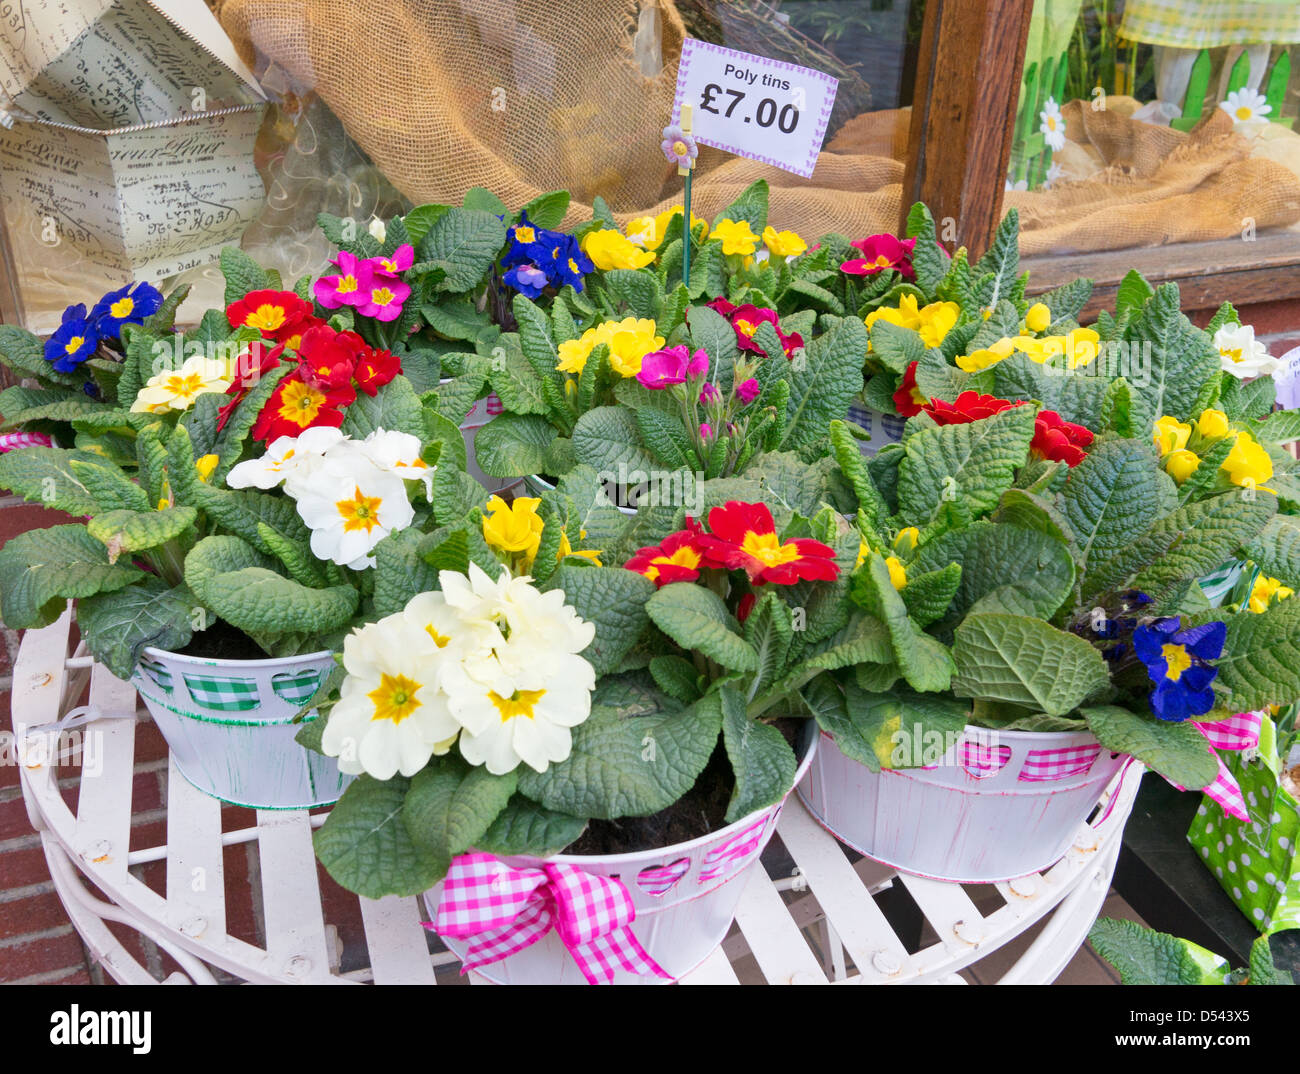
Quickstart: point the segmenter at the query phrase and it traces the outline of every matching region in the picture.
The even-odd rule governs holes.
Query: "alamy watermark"
[[[1131,385],[1140,389],[1151,385],[1152,347],[1151,341],[1103,341],[1095,344],[1085,339],[1073,342],[1073,365],[1066,361],[1066,347],[1061,343],[1056,350],[1049,344],[1043,366],[1046,375],[1060,377],[1104,377],[1110,379],[1122,377]]]
[[[604,506],[643,507],[682,507],[690,514],[697,515],[703,508],[703,474],[680,470],[653,470],[631,469],[624,463],[620,463],[617,470],[603,470],[597,474],[602,489],[597,502]]]

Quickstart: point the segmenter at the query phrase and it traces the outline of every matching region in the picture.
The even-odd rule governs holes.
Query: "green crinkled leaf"
[[[757,810],[780,802],[793,786],[797,762],[793,751],[779,730],[750,717],[747,712],[743,695],[731,686],[723,686],[716,695],[721,714],[724,747],[735,776],[736,784],[725,815],[726,822],[734,822]]]
[[[84,374],[65,374],[55,371],[52,364],[44,359],[44,344],[37,336],[14,325],[0,325],[0,358],[6,366],[22,376],[32,377],[46,384],[59,384],[72,388],[79,388],[84,379]]]
[[[118,510],[147,511],[155,505],[149,504],[144,491],[121,470],[114,466],[104,464],[104,460],[92,456],[93,462],[86,459],[73,458],[68,461],[70,469],[92,496],[97,506],[95,513]]]
[[[604,406],[592,409],[581,416],[574,427],[573,444],[578,461],[598,471],[606,471],[615,475],[640,471],[644,474],[663,469],[662,465],[643,447],[635,413],[623,406]]]
[[[1135,314],[1143,308],[1155,292],[1142,274],[1135,269],[1129,271],[1121,281],[1116,293],[1116,313],[1121,316],[1126,313]]]
[[[423,439],[425,431],[422,414],[422,404],[407,379],[400,375],[378,389],[374,397],[359,392],[355,401],[347,407],[341,432],[356,439],[362,439],[379,429],[402,432]]]
[[[1156,464],[1150,445],[1136,440],[1108,440],[1096,445],[1082,462],[1071,470],[1061,497],[1062,511],[1075,538],[1080,556],[1088,573],[1113,570],[1116,563],[1124,560],[1135,540],[1148,530],[1160,510]],[[1083,597],[1091,595],[1089,585],[1083,584]]]
[[[491,211],[451,208],[439,215],[432,223],[418,244],[418,260],[428,269],[440,269],[446,274],[437,285],[437,290],[458,293],[469,291],[477,285],[491,266],[505,242],[507,228]]]
[[[619,718],[611,711],[594,707],[590,719],[574,728],[572,752],[566,760],[550,766],[544,774],[528,770],[520,772],[519,791],[546,808],[578,817],[614,819],[624,816],[648,816],[668,807],[692,787],[715,747],[721,726],[721,711],[706,698],[693,707],[654,715]]]
[[[552,230],[559,228],[562,224],[570,203],[570,193],[565,190],[557,190],[540,194],[523,207],[520,213],[526,213],[528,218],[535,226]]]
[[[1015,470],[1025,462],[1034,432],[1034,408],[1016,406],[975,422],[924,429],[905,441],[898,471],[898,508],[909,524],[926,525],[944,500],[960,500],[968,505],[973,515],[990,512],[1013,481]]]
[[[104,545],[89,535],[82,525],[69,524],[28,531],[11,538],[0,550],[0,617],[10,629],[23,629],[48,625],[62,612],[66,600],[117,590],[145,577],[142,571],[128,564],[111,564]]]
[[[1195,327],[1181,311],[1177,284],[1164,284],[1157,288],[1144,309],[1132,322],[1127,333],[1129,341],[1151,342],[1150,384],[1143,388],[1143,394],[1156,415],[1171,415],[1183,421],[1192,416],[1193,407],[1205,382],[1219,373],[1220,358],[1208,335]]]
[[[719,597],[709,589],[690,583],[674,583],[662,587],[651,596],[644,607],[650,618],[659,628],[687,651],[698,651],[728,669],[738,671],[754,671],[758,666],[758,655],[753,646],[733,630],[735,622]]]
[[[1300,589],[1300,518],[1287,515],[1277,515],[1270,519],[1259,534],[1246,544],[1245,550],[1249,558],[1256,563],[1264,574],[1277,578],[1284,584],[1293,589]]]
[[[1230,701],[1234,711],[1249,711],[1273,703],[1286,703],[1300,697],[1300,601],[1293,597],[1273,603],[1262,613],[1239,614],[1229,618],[1222,658],[1214,662],[1219,670],[1215,686],[1217,694],[1222,687],[1231,690]]]
[[[1074,578],[1074,565],[1066,545],[1047,534],[1013,525],[982,520],[965,529],[955,530],[923,545],[909,569],[924,572],[938,570],[952,562],[961,565],[961,577],[951,602],[952,618],[963,616],[977,602],[993,591],[1006,587],[1019,591],[1027,614],[1048,619],[1068,597]]]
[[[966,727],[968,707],[949,697],[915,693],[911,691],[869,692],[851,683],[842,692],[831,680],[824,678],[815,681],[805,693],[820,728],[830,734],[843,754],[874,771],[936,763]]]
[[[625,307],[624,316],[634,316],[638,318],[653,319],[658,315],[663,292],[655,273],[649,269],[641,270],[616,269],[604,272],[602,282],[607,293],[614,301],[616,314]]]
[[[150,577],[119,590],[86,597],[77,602],[77,620],[81,633],[94,657],[120,679],[129,679],[146,647],[156,647],[169,651],[178,651],[190,642],[193,631],[193,621],[197,608],[193,594],[184,586],[170,587],[160,578]]]
[[[266,272],[247,254],[236,247],[228,246],[221,249],[220,266],[225,282],[224,305],[228,306],[242,298],[249,292],[269,288],[270,280]]]
[[[400,775],[384,782],[362,774],[347,789],[313,839],[316,855],[336,883],[365,897],[377,899],[387,895],[415,895],[430,889],[445,873],[448,863],[412,841],[403,820],[403,804],[411,782]]]
[[[309,623],[314,632],[326,633],[344,626],[356,610],[359,594],[350,584],[319,589],[308,588],[275,572],[274,561],[237,537],[215,536],[202,539],[185,557],[185,581],[204,605],[236,628],[255,635],[291,634]]]
[[[649,669],[658,687],[665,693],[683,704],[691,704],[700,698],[700,673],[688,659],[674,655],[657,655],[650,660]]]
[[[1191,722],[1171,723],[1118,706],[1106,705],[1080,709],[1089,729],[1103,747],[1113,752],[1130,755],[1176,784],[1191,790],[1201,789],[1214,781],[1218,771],[1218,764],[1202,733]]]
[[[419,550],[425,536],[415,529],[407,529],[392,534],[380,541],[374,550],[376,561],[373,601],[376,615],[383,616],[400,612],[414,596],[437,588],[437,566],[429,563],[421,556]],[[462,531],[461,536],[465,550],[464,561],[454,568],[463,574],[468,568],[468,543]]]
[[[1088,938],[1099,955],[1117,969],[1123,985],[1186,985],[1223,984],[1227,969],[1227,961],[1189,941],[1149,929],[1132,921],[1104,918],[1099,918],[1089,931]]]
[[[911,363],[918,362],[926,352],[926,346],[917,331],[880,319],[872,327],[869,332],[872,356],[892,372],[904,374]]]
[[[1223,376],[1219,406],[1230,420],[1237,421],[1249,418],[1264,418],[1271,412],[1276,400],[1276,385],[1272,377],[1267,376],[1246,382],[1228,374]]]
[[[905,603],[893,586],[884,557],[874,553],[868,558],[861,572],[854,579],[857,600],[873,615],[883,623],[888,631],[895,659],[909,685],[920,691],[943,691],[948,689],[954,667],[953,658],[945,646],[936,639],[923,633],[909,617]]]
[[[548,810],[520,794],[515,794],[475,844],[478,849],[501,857],[515,855],[528,855],[536,857],[548,857],[559,853],[579,838],[586,829],[587,820]]]
[[[1269,935],[1259,936],[1252,944],[1249,959],[1249,976],[1248,983],[1252,985],[1291,985],[1295,983],[1291,972],[1280,969],[1275,965],[1270,947]]]
[[[515,771],[495,776],[482,767],[471,767],[453,753],[435,760],[412,778],[402,806],[402,819],[412,843],[449,865],[451,859],[475,846],[504,808],[516,789],[518,777]]]
[[[911,258],[918,285],[928,293],[933,293],[948,272],[950,259],[938,242],[934,220],[928,208],[919,201],[910,208],[906,223],[906,236],[917,240]]]
[[[789,377],[790,393],[786,411],[786,429],[779,446],[786,449],[799,449],[827,436],[830,422],[843,417],[853,399],[862,389],[862,365],[869,340],[863,322],[855,316],[841,318],[827,318],[828,326],[824,332],[805,346],[804,353],[791,359]]]
[[[547,472],[547,449],[557,437],[556,429],[544,418],[537,415],[521,415],[503,413],[478,430],[474,444],[478,464],[483,471],[491,476],[504,478],[526,476]]]
[[[955,695],[1034,707],[1049,714],[1064,715],[1110,684],[1108,668],[1101,654],[1081,637],[1063,632],[1038,619],[1008,614],[970,614],[956,629],[952,653],[957,668],[951,685]]]
[[[751,680],[748,697],[752,698],[778,678],[784,670],[793,639],[793,627],[791,611],[775,592],[769,591],[757,601],[743,626],[745,640],[751,645],[757,654],[757,668]],[[694,669],[687,661],[680,661],[693,675]]]
[[[654,593],[654,583],[636,572],[619,567],[595,567],[579,566],[565,561],[551,578],[551,586],[565,592],[565,603],[573,607],[580,617],[596,626],[595,639],[582,654],[592,665],[598,677],[612,672],[636,643],[648,624],[647,603]]]
[[[501,337],[493,350],[489,378],[493,389],[497,394],[506,410],[511,413],[546,415],[550,409],[543,377],[520,349],[519,336],[512,334]]]
[[[760,179],[751,184],[733,201],[715,216],[714,223],[715,227],[719,220],[728,219],[738,222],[743,220],[748,222],[754,234],[761,235],[766,226],[768,217],[769,187],[766,181]]]
[[[1042,302],[1048,306],[1053,323],[1066,319],[1075,319],[1091,297],[1094,285],[1093,280],[1086,278],[1078,278],[1036,297],[1035,301]]]
[[[30,501],[77,516],[93,515],[102,509],[93,494],[99,488],[87,484],[84,473],[73,471],[72,462],[81,462],[86,466],[117,470],[110,462],[88,452],[40,446],[33,446],[17,451],[11,451],[0,454],[0,486]]]
[[[661,464],[671,469],[694,470],[698,468],[698,461],[685,426],[677,417],[652,408],[634,410],[634,418],[640,441]],[[575,427],[575,441],[578,436],[578,427]]]
[[[115,562],[122,554],[143,551],[157,547],[181,535],[193,525],[197,517],[197,511],[191,507],[172,507],[158,511],[144,511],[116,510],[97,515],[87,523],[87,532],[106,546],[111,561]]]
[[[948,611],[960,584],[962,572],[961,564],[950,563],[940,570],[924,572],[909,572],[907,583],[901,593],[909,615],[918,626],[924,627],[942,617]]]

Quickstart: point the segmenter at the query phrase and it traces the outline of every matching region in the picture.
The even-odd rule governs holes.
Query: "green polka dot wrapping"
[[[1219,805],[1207,797],[1202,800],[1187,836],[1205,866],[1211,871],[1230,898],[1262,934],[1300,927],[1300,870],[1297,866],[1297,843],[1300,839],[1300,805],[1279,783],[1272,722],[1264,718],[1259,750],[1219,753],[1224,764],[1240,785],[1251,820],[1244,822],[1226,814]]]

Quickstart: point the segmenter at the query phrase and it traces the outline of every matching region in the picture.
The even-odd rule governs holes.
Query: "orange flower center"
[[[542,689],[538,690],[516,690],[509,698],[503,698],[494,691],[489,691],[488,696],[498,711],[503,724],[516,717],[534,718],[533,708],[547,692]]]
[[[751,531],[746,534],[741,546],[742,550],[768,567],[778,566],[800,559],[800,553],[793,544],[781,545],[775,533],[758,534]]]
[[[326,398],[323,393],[300,381],[293,381],[286,386],[283,393],[281,405],[278,412],[279,416],[296,424],[304,429],[310,426],[317,418]]]
[[[353,497],[335,503],[344,522],[344,532],[363,530],[368,534],[379,524],[378,512],[382,504],[382,497],[366,497],[357,486]]]
[[[757,329],[758,326],[742,319],[735,321],[735,327],[746,335],[752,337]]]
[[[264,304],[248,314],[245,320],[245,326],[254,328],[264,332],[275,331],[285,324],[287,317],[285,309],[278,305]]]
[[[371,721],[388,720],[398,724],[422,705],[415,695],[423,685],[402,675],[392,676],[385,673],[381,675],[380,685],[367,695],[375,707]]]
[[[336,290],[339,293],[348,293],[355,292],[358,288],[358,282],[354,275],[341,275]]]

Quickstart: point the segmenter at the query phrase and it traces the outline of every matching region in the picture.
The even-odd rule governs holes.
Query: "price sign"
[[[1274,374],[1277,402],[1285,409],[1300,409],[1300,346],[1281,356],[1279,368]]]
[[[682,44],[672,121],[679,122],[682,103],[693,105],[693,135],[698,142],[808,177],[812,175],[832,111],[838,80],[822,72],[688,38]]]

